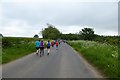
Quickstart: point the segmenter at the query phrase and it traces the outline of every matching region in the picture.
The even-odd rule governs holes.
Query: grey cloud
[[[3,16],[7,18],[14,19],[18,19],[25,21],[29,24],[33,26],[38,25],[42,26],[47,23],[50,23],[54,25],[58,25],[62,27],[63,26],[69,26],[73,25],[80,26],[90,26],[95,28],[96,29],[102,29],[100,28],[107,30],[112,30],[116,31],[117,29],[117,22],[118,18],[117,14],[118,12],[117,7],[117,3],[104,2],[104,3],[101,2],[97,3],[93,2],[79,3],[71,3],[67,2],[69,3],[43,3],[45,4],[39,3],[27,4],[25,3],[21,4],[21,3],[17,5],[18,4],[12,3],[3,3],[3,7],[2,5],[3,11]]]

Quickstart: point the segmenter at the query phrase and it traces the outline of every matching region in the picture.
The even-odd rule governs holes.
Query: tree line
[[[64,34],[59,31],[56,27],[50,24],[47,24],[48,27],[43,29],[41,30],[43,31],[40,31],[44,39],[55,39],[56,41],[56,39],[71,40],[87,40],[94,41],[105,42],[111,44],[117,45],[119,41],[118,38],[119,40],[119,36],[102,36],[94,33],[96,32],[91,28],[85,28],[80,31],[78,32],[80,33],[73,34],[75,33]],[[40,37],[37,35],[33,36],[36,37]]]

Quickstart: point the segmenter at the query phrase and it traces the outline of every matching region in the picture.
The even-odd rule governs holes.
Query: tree
[[[40,37],[36,34],[35,33],[34,38],[38,38]]]
[[[51,24],[47,24],[48,28],[46,28],[42,30],[42,34],[43,38],[48,39],[58,39],[59,38],[61,33],[60,32],[59,30],[52,25]]]
[[[92,28],[83,28],[85,29],[81,29],[83,30],[79,32],[79,33],[84,40],[93,40],[94,38],[94,32]]]
[[[79,38],[78,34],[68,33],[70,34],[63,34],[61,35],[61,39],[70,40],[78,40]]]
[[[4,37],[3,36],[0,32],[0,37]]]

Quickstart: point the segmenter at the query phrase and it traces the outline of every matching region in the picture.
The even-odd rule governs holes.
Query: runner
[[[43,54],[44,56],[44,44],[43,39],[40,43],[40,58]]]
[[[58,44],[59,44],[57,40],[56,42],[56,50],[58,50]]]
[[[54,47],[54,41],[52,41],[51,44],[52,47]]]
[[[58,41],[59,43],[60,45],[60,40]]]
[[[47,55],[49,55],[50,51],[50,47],[51,45],[49,40],[48,39],[47,46],[47,51],[48,51]]]
[[[35,46],[37,50],[36,52],[37,56],[39,52],[39,47],[40,43],[37,39],[35,42]]]

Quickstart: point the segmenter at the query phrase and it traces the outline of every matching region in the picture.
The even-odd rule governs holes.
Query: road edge
[[[81,54],[68,44],[67,45],[75,52],[76,56],[77,54],[82,61],[83,59],[83,63],[94,73],[97,78],[106,78],[108,78],[103,75],[102,74],[97,68],[88,62],[89,61],[85,59]],[[106,80],[107,79],[105,79],[105,80]]]

